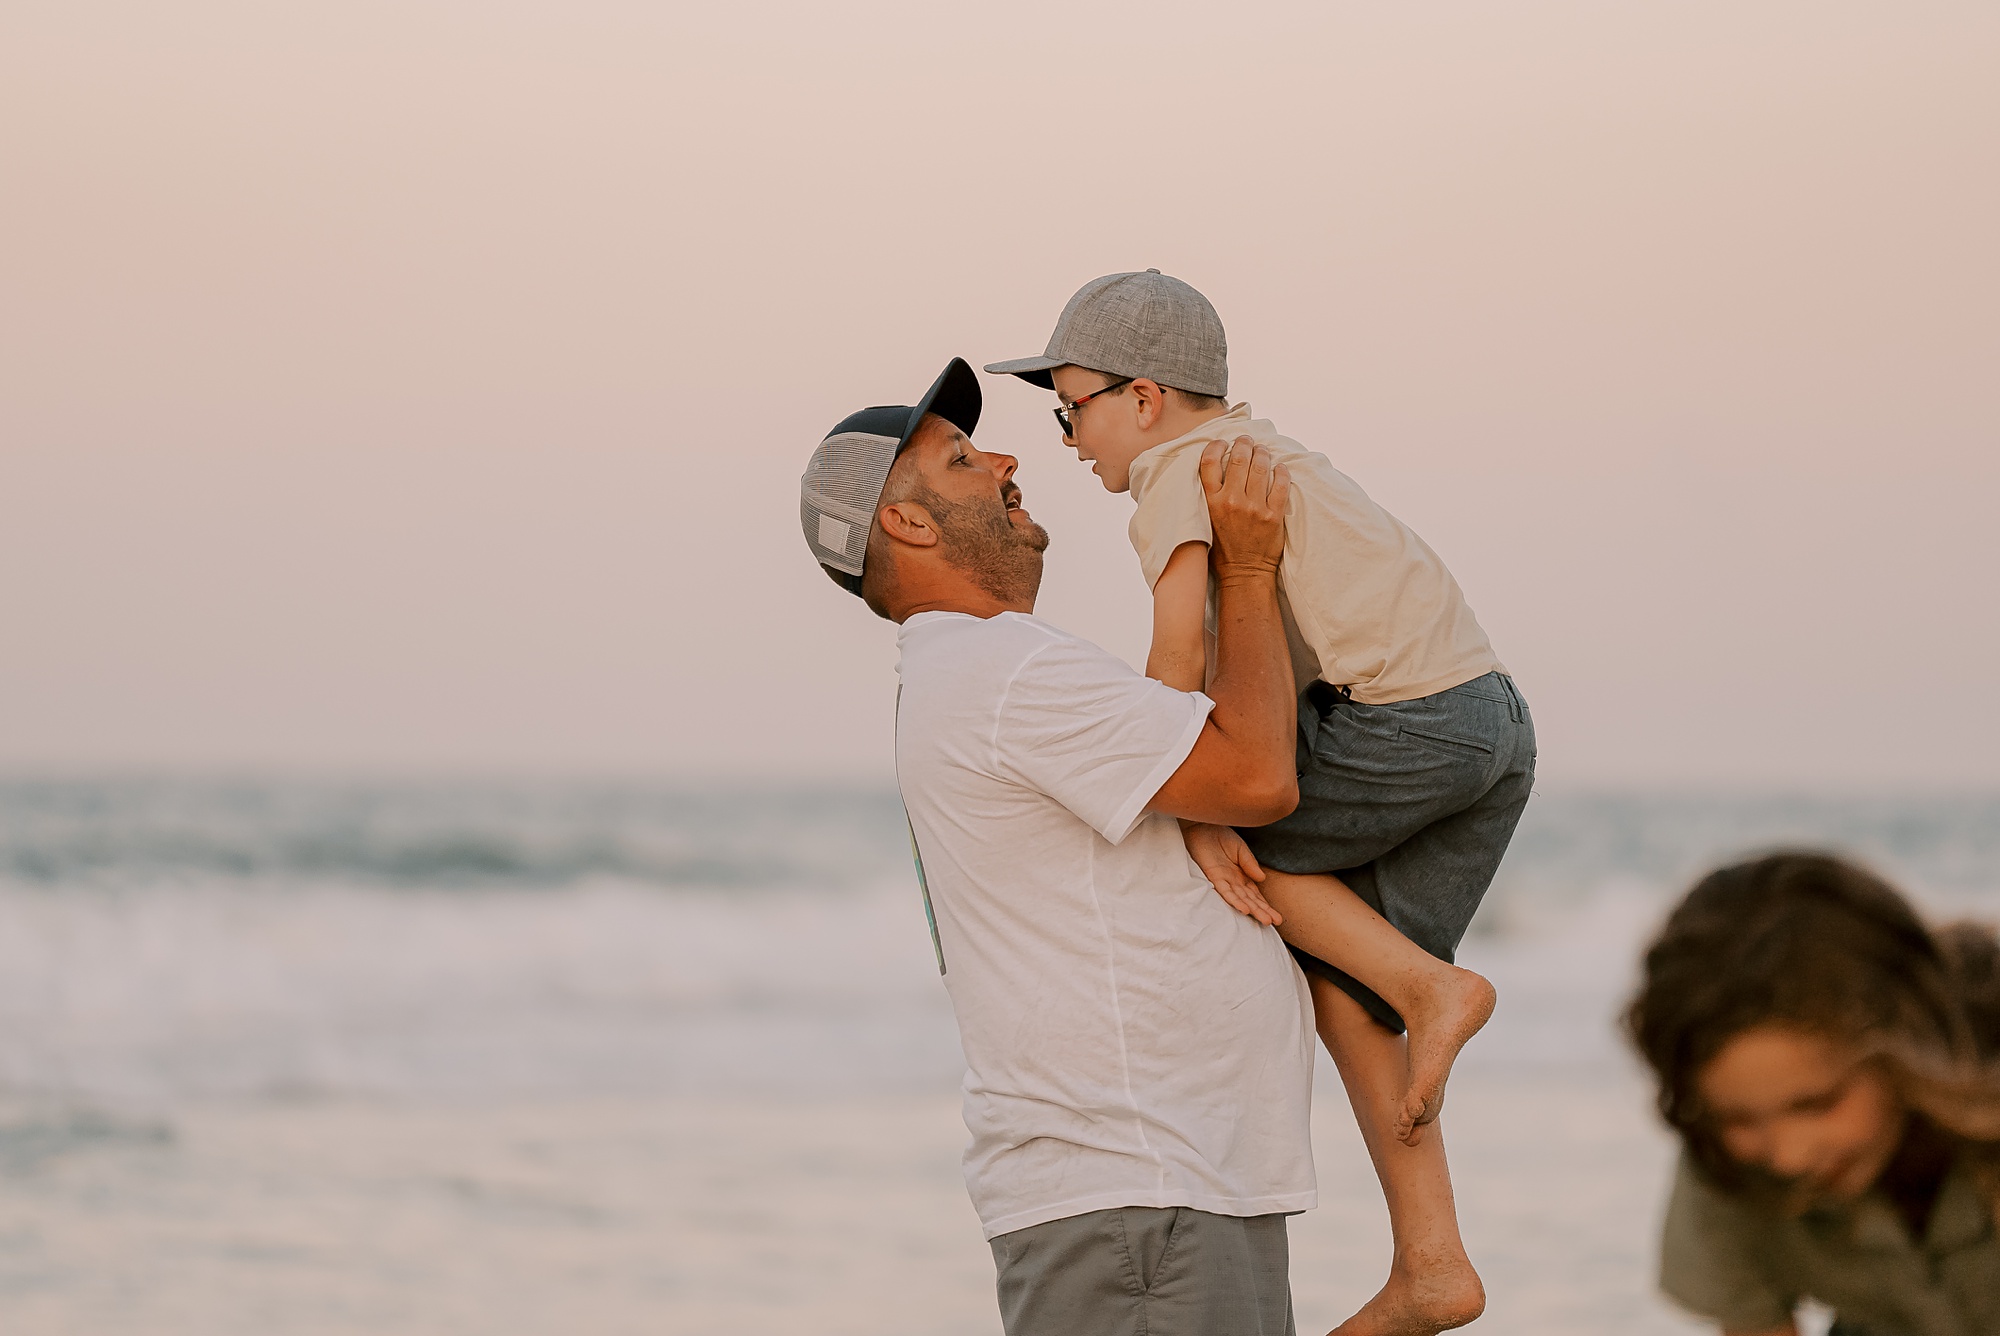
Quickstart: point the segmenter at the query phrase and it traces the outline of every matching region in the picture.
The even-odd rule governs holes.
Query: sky
[[[1353,476],[1444,556],[1536,711],[1544,787],[1939,789],[2000,786],[2000,246],[2000,10],[1982,3],[1434,3],[657,5],[602,0],[154,6],[11,0],[0,29],[0,774],[186,772],[643,776],[877,782],[888,776],[895,631],[823,578],[799,537],[796,480],[818,438],[855,407],[913,400],[954,354],[977,363],[1039,352],[1068,294],[1096,274],[1156,266],[1205,291],[1228,326],[1233,396]],[[1142,661],[1148,597],[1122,533],[1129,512],[1061,448],[1043,391],[990,378],[978,444],[1017,455],[1026,502],[1053,535],[1042,614]]]

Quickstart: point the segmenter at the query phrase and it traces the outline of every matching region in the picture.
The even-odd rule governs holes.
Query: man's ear
[[[1134,380],[1127,389],[1134,397],[1134,409],[1139,430],[1146,431],[1159,421],[1165,406],[1165,389],[1152,379],[1142,377]]]
[[[915,501],[906,500],[887,504],[878,512],[878,522],[885,533],[894,540],[916,547],[928,547],[936,545],[941,539],[933,517],[923,505]]]

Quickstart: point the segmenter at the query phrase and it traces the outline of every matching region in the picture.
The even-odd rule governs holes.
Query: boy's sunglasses
[[[1073,437],[1072,413],[1095,398],[1121,388],[1138,378],[1128,377],[1102,387],[1098,390],[1055,408],[1052,410],[1066,438]]]

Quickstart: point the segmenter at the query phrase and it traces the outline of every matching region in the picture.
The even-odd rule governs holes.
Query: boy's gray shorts
[[[1286,873],[1334,873],[1411,940],[1441,960],[1450,961],[1495,874],[1531,791],[1537,755],[1532,716],[1510,676],[1494,672],[1431,696],[1385,705],[1366,705],[1319,681],[1300,696],[1298,760],[1300,804],[1279,823],[1240,831],[1261,864]],[[1392,1032],[1405,1028],[1394,1009],[1354,978],[1297,950],[1302,967],[1337,984]]]
[[[1295,1336],[1288,1279],[1288,1246],[1284,1215],[1230,1217],[1188,1208],[1125,1207],[1098,1211],[1036,1225],[991,1239],[1005,1336]]]

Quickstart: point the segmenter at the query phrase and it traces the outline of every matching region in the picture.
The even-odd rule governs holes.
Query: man
[[[1295,694],[1275,588],[1288,480],[1267,451],[1247,441],[1211,444],[1201,470],[1211,514],[1218,609],[1217,667],[1207,695],[1171,689],[1033,616],[1048,536],[1023,507],[1013,459],[972,446],[982,396],[969,366],[955,358],[915,407],[869,408],[842,420],[816,450],[801,485],[807,543],[831,577],[901,628],[896,766],[934,910],[940,956],[965,1051],[966,1183],[995,1256],[1001,1311],[1008,1336],[1291,1336],[1284,1216],[1316,1204],[1308,1129],[1312,1026],[1305,982],[1274,930],[1229,909],[1186,856],[1176,819],[1253,825],[1279,818],[1295,805]]]

